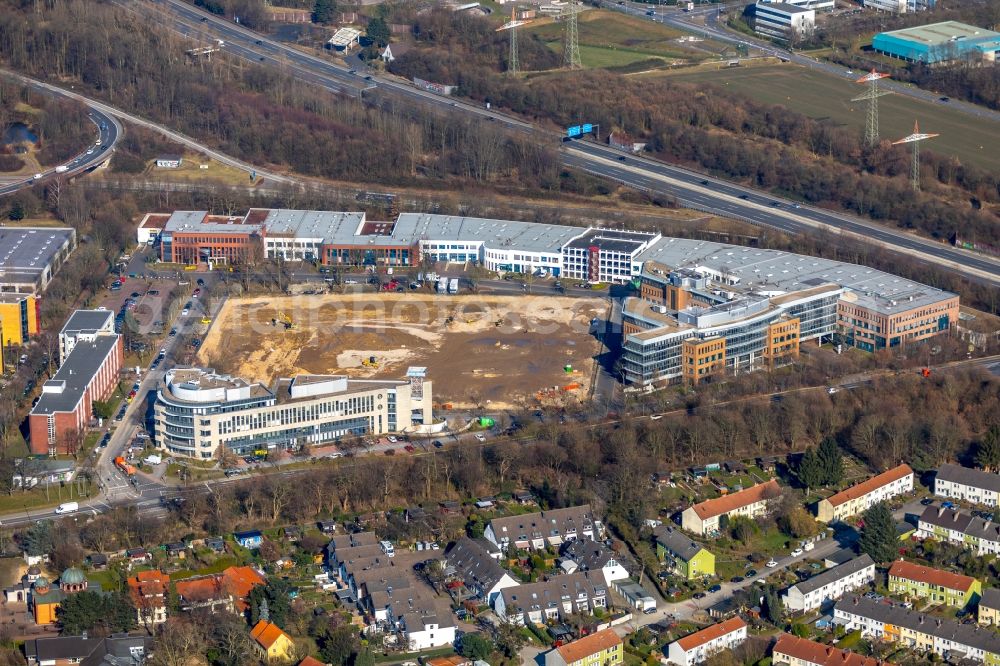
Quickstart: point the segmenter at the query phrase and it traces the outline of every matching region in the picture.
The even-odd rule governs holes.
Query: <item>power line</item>
[[[564,65],[569,69],[579,69],[582,67],[579,48],[578,27],[577,15],[578,11],[575,0],[571,0],[566,7],[569,13],[564,14],[565,29],[564,56]]]
[[[855,82],[859,84],[869,83],[868,90],[862,95],[855,97],[850,101],[868,101],[864,139],[866,146],[873,147],[878,144],[879,133],[878,98],[892,93],[888,91],[879,90],[879,80],[890,76],[873,70]]]

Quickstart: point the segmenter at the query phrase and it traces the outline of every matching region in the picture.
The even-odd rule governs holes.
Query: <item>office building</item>
[[[336,375],[300,375],[290,379],[279,379],[273,388],[226,375],[219,375],[209,369],[177,368],[166,373],[157,392],[154,408],[154,437],[157,445],[171,454],[211,460],[221,446],[241,456],[276,450],[292,450],[336,441],[344,437],[402,432],[417,424],[430,423],[432,418],[432,382],[423,380],[424,368],[410,368],[408,380],[358,380]]]
[[[78,310],[74,311],[60,330],[59,339],[59,361],[63,362],[73,350],[75,345],[78,340],[92,341],[98,335],[115,333],[113,311],[106,310]]]
[[[821,501],[817,505],[817,518],[824,522],[842,521],[859,514],[876,504],[913,490],[914,472],[907,464],[902,464]]]
[[[839,600],[834,607],[834,621],[844,626],[847,631],[860,631],[863,636],[897,643],[918,653],[933,653],[947,661],[956,663],[966,660],[994,666],[1000,662],[1000,635],[991,629],[965,624],[907,609],[899,605],[890,605],[859,596]]]
[[[735,617],[708,627],[670,643],[667,649],[667,657],[669,662],[681,666],[693,666],[702,663],[715,653],[725,649],[732,649],[743,643],[747,637],[747,624],[741,617]]]
[[[930,538],[959,545],[981,556],[990,555],[994,556],[1000,554],[1000,523],[987,520],[957,509],[947,509],[933,505],[925,508],[918,520],[917,538],[925,539]]]
[[[0,227],[0,293],[5,294],[40,295],[76,246],[76,231],[71,228],[47,228],[13,227]]]
[[[772,479],[767,482],[694,505],[684,510],[682,514],[682,528],[690,532],[702,536],[709,536],[720,532],[720,519],[725,516],[731,519],[737,516],[743,516],[752,519],[767,513],[769,503],[781,496],[781,489],[776,480]]]
[[[39,310],[40,302],[35,296],[28,294],[0,293],[0,347],[5,348],[11,345],[23,345],[40,331],[40,314]]]
[[[492,519],[485,530],[485,538],[502,550],[512,546],[517,549],[542,550],[549,546],[559,547],[562,543],[579,539],[593,540],[602,538],[603,527],[600,521],[595,519],[590,504],[579,505],[579,506],[545,510],[533,513],[502,517]]]
[[[862,0],[865,8],[897,14],[905,13],[907,10],[907,0]]]
[[[793,362],[802,343],[832,341],[870,351],[905,345],[947,332],[959,316],[957,295],[865,267],[789,253],[687,239],[663,238],[660,234],[404,212],[393,222],[369,222],[363,213],[253,209],[243,216],[213,216],[201,210],[146,215],[136,236],[139,243],[158,243],[163,261],[221,263],[259,259],[314,262],[329,266],[417,266],[426,260],[476,264],[492,271],[541,274],[593,283],[641,282],[640,298],[625,299],[623,368],[628,382],[644,385],[685,380],[695,383],[721,373],[739,373]],[[768,3],[770,9],[785,3]]]
[[[783,595],[784,607],[793,612],[807,612],[820,608],[829,602],[840,598],[850,592],[873,582],[875,578],[875,563],[869,555],[865,554],[825,570],[803,581],[790,586]]]
[[[961,61],[995,63],[1000,52],[1000,33],[980,27],[953,21],[935,23],[876,34],[872,42],[872,50],[910,62],[921,62],[932,65]],[[914,2],[910,11],[922,9],[926,6],[921,2]]]
[[[952,464],[943,464],[938,468],[934,481],[934,494],[938,496],[993,507],[1000,507],[1000,474],[993,473]]]
[[[67,355],[55,375],[43,384],[41,395],[28,416],[30,448],[33,455],[75,454],[82,444],[84,432],[93,415],[93,402],[107,398],[117,385],[124,357],[121,336],[114,333],[102,332],[74,338],[72,352]]]
[[[889,592],[911,599],[926,599],[934,605],[943,605],[962,608],[978,600],[981,595],[982,586],[980,581],[972,577],[932,568],[901,560],[892,562],[888,574]]]
[[[757,34],[782,41],[790,41],[795,39],[809,36],[815,29],[815,9],[799,6],[785,2],[765,2],[758,0],[754,6],[754,29]]]
[[[863,655],[848,649],[843,649],[797,637],[790,634],[781,634],[772,649],[772,663],[776,666],[892,666],[892,662],[887,662]]]

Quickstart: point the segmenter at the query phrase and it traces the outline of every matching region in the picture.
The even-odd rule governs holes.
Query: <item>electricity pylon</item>
[[[508,30],[510,35],[510,42],[509,59],[507,69],[507,74],[514,75],[519,71],[518,27],[527,23],[529,21],[520,21],[516,19],[516,8],[512,7],[510,22],[504,24],[496,30],[498,32]]]
[[[873,147],[877,144],[879,137],[878,98],[892,93],[888,91],[879,90],[879,80],[890,76],[873,70],[855,82],[859,84],[869,83],[868,88],[865,93],[851,99],[855,102],[868,101],[864,141],[868,147]]]
[[[894,142],[893,145],[903,144],[908,143],[912,144],[911,182],[911,186],[914,191],[919,191],[920,187],[919,176],[919,145],[921,141],[939,136],[938,134],[920,133],[917,121],[915,121],[914,130],[912,134]]]
[[[564,65],[570,69],[577,69],[581,68],[581,60],[579,48],[578,27],[577,15],[579,10],[576,4],[575,0],[570,0],[563,12],[569,12],[564,14],[564,36],[565,40],[564,45]]]

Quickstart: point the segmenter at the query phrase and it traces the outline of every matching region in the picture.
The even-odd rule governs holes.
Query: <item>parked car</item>
[[[800,548],[797,548],[791,552],[791,556],[793,557],[797,557],[803,554],[804,551]]]

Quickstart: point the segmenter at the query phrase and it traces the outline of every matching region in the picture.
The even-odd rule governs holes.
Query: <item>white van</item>
[[[79,510],[79,503],[74,501],[60,504],[55,510],[55,514],[64,514],[74,512]]]

